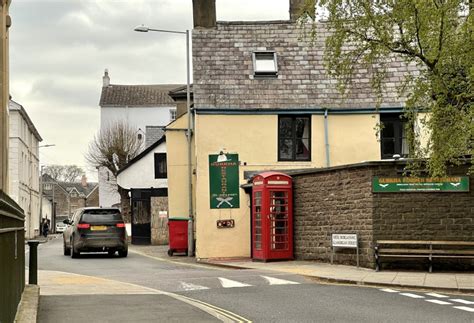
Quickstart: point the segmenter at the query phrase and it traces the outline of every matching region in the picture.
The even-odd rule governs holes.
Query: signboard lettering
[[[439,178],[421,177],[396,177],[392,178],[384,177],[374,177],[372,183],[372,192],[377,193],[412,192],[469,192],[469,177],[465,176],[452,176],[448,177]]]
[[[331,242],[331,246],[333,247],[348,248],[356,248],[358,247],[357,240],[357,234],[332,234]]]
[[[226,154],[227,160],[220,162],[217,161],[219,155],[209,155],[209,170],[210,192],[210,209],[225,209],[238,208],[240,207],[239,188],[239,167],[238,154]]]

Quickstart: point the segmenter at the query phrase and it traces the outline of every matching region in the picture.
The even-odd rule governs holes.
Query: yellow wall
[[[351,115],[328,115],[328,130],[330,157],[330,165],[334,166],[372,160],[380,160],[381,156],[380,142],[378,140],[375,129],[379,121],[379,115],[359,114]]]
[[[209,171],[208,158],[209,154],[217,154],[222,150],[229,153],[238,153],[240,161],[240,184],[246,183],[243,177],[243,172],[253,170],[310,168],[311,167],[324,167],[326,162],[324,135],[324,116],[315,114],[312,118],[312,162],[278,162],[277,147],[278,115],[196,115],[196,122],[197,171],[196,188],[196,235],[197,239],[196,254],[197,258],[228,257],[250,257],[250,202],[247,194],[240,190],[240,209],[209,209]],[[330,144],[330,153],[332,166],[372,159],[380,159],[380,145],[376,138],[374,128],[379,119],[370,115],[330,115],[328,119]],[[217,229],[216,224],[217,219],[234,219],[236,228],[228,229]]]
[[[240,209],[210,209],[209,184],[209,166],[208,159],[210,154],[217,154],[221,151],[239,154],[240,166],[240,184],[245,184],[243,172],[255,170],[274,170],[326,167],[326,150],[324,138],[324,115],[312,115],[311,142],[312,160],[307,162],[278,162],[277,147],[278,115],[195,115],[194,149],[193,154],[195,168],[194,199],[195,225],[197,243],[196,248],[196,257],[201,258],[226,257],[250,257],[250,197],[240,189]],[[339,115],[329,114],[328,119],[328,130],[330,157],[330,166],[334,166],[373,160],[380,160],[380,144],[375,131],[380,119],[378,114],[363,114]],[[187,144],[184,132],[167,131],[169,202],[170,217],[188,215],[187,195]],[[220,219],[233,219],[236,227],[229,229],[217,229],[215,222]],[[183,115],[168,128],[186,128],[187,115]]]
[[[169,217],[185,217],[189,216],[188,197],[188,146],[186,136],[186,132],[178,129],[187,129],[187,114],[184,114],[168,126],[167,129],[175,129],[166,132],[167,158],[168,192],[168,197]],[[194,149],[192,154],[194,157]]]

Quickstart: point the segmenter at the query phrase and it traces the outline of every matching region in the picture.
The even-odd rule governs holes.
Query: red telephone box
[[[293,259],[293,203],[292,178],[286,174],[275,172],[264,172],[254,177],[253,181],[252,200],[252,241],[253,259],[263,260],[264,261],[276,259]]]

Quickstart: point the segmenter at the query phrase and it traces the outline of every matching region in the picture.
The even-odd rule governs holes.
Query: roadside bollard
[[[37,249],[40,242],[41,241],[35,240],[29,240],[28,243],[30,250],[29,255],[30,253],[29,264],[29,284],[32,285],[37,285],[37,271],[38,267],[37,258]]]

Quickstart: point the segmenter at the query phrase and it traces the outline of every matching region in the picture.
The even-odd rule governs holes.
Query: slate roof
[[[171,90],[170,89],[169,94],[170,96],[175,99],[178,98],[186,98],[187,96],[187,85],[185,85]],[[193,84],[190,84],[190,97],[192,100],[193,96]]]
[[[173,106],[177,105],[169,95],[169,91],[177,88],[183,85],[178,84],[167,84],[145,85],[122,85],[110,84],[110,85],[102,88],[99,106],[103,107],[128,106],[132,107],[135,106]]]
[[[145,136],[146,140],[145,144],[145,148],[147,148],[163,137],[165,133],[164,127],[160,126],[146,126]]]
[[[133,165],[138,161],[148,154],[151,151],[158,146],[164,142],[166,142],[166,136],[162,136],[159,140],[154,143],[132,159],[122,168],[118,171],[117,176],[125,170]]]
[[[268,110],[273,109],[277,110],[344,109],[358,109],[375,108],[379,102],[376,94],[372,88],[370,79],[376,66],[365,66],[357,62],[354,67],[353,83],[344,95],[339,91],[337,80],[328,73],[325,66],[324,55],[325,42],[330,33],[325,23],[318,23],[316,37],[313,44],[310,37],[303,38],[300,25],[287,21],[276,21],[272,22],[218,22],[216,28],[208,29],[193,29],[193,50],[194,106],[197,112],[205,110]],[[380,103],[380,108],[399,108],[404,106],[406,98],[399,96],[398,89],[407,74],[416,76],[420,70],[413,64],[407,64],[400,56],[390,55],[386,57],[388,64],[382,99]],[[260,78],[254,75],[252,53],[257,51],[274,51],[277,57],[278,71],[277,77]]]
[[[86,186],[81,186],[83,185],[79,182],[77,183],[73,183],[59,182],[59,185],[63,187],[66,191],[70,192],[74,187],[82,196],[83,194],[86,198],[95,188],[98,184],[93,182],[89,183],[88,182]]]
[[[94,182],[87,183],[87,186],[82,186],[81,182],[69,183],[67,182],[57,181],[47,174],[43,174],[42,182],[45,184],[48,183],[57,183],[57,187],[58,186],[66,192],[70,192],[71,189],[75,188],[79,193],[85,197],[86,197],[97,187],[98,183]],[[43,195],[48,196],[52,196],[52,189],[51,192],[45,191],[43,191]]]

